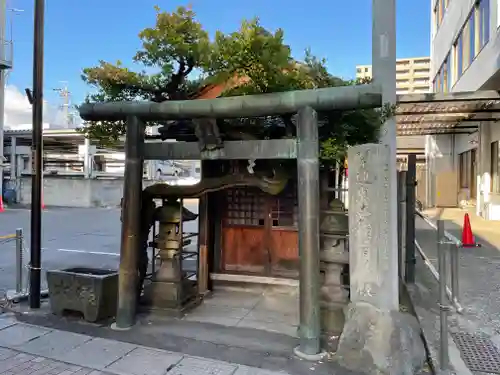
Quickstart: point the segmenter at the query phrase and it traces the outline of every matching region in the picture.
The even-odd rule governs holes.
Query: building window
[[[437,73],[433,82],[433,91],[436,93],[440,92],[440,86],[441,76],[441,72],[440,69]]]
[[[362,69],[361,68],[357,68],[357,73],[361,73],[362,71]]]
[[[283,192],[277,196],[270,197],[271,221],[271,227],[297,227],[298,223],[298,200],[296,191],[297,191],[295,184],[292,184],[287,186]]]
[[[462,75],[465,71],[472,63],[474,59],[481,49],[489,40],[490,32],[489,28],[490,8],[490,0],[479,0],[474,7],[457,38],[453,47],[453,52],[449,58],[448,71],[448,80],[445,80],[445,90],[449,89]]]
[[[438,0],[434,9],[435,29],[437,30],[441,23],[443,19],[446,8],[447,9],[450,0]]]
[[[499,164],[500,159],[499,156],[499,143],[500,142],[496,141],[491,143],[490,169],[491,177],[491,192],[496,193],[500,193],[500,189],[499,172],[500,171]]]
[[[456,66],[456,74],[455,79],[458,80],[461,76],[463,72],[463,37],[462,33],[460,33],[455,45]]]
[[[414,73],[417,74],[427,74],[429,73],[429,69],[427,68],[417,68],[419,69],[414,69]]]
[[[224,219],[226,225],[264,226],[266,211],[266,197],[264,193],[254,188],[235,188],[226,190],[226,210]]]
[[[478,21],[479,25],[478,24],[479,38],[479,48],[482,48],[489,41],[490,33],[490,0],[480,0],[477,6],[477,10],[479,13]]]
[[[500,28],[500,2],[497,1],[497,28]]]
[[[475,57],[477,52],[475,47],[476,43],[476,29],[475,16],[475,12],[473,11],[469,17],[468,22],[469,36],[468,34],[469,42],[469,65],[471,64]]]
[[[414,78],[413,82],[417,84],[428,84],[429,82],[430,81],[426,78]]]
[[[471,34],[471,30],[469,21],[469,17],[465,25],[461,34],[462,40],[462,74],[469,67],[471,60],[470,40]]]
[[[454,52],[453,47],[448,55],[448,90],[451,91],[451,89],[455,81],[454,72],[454,67],[456,59]]]
[[[443,92],[447,92],[450,90],[450,86],[449,67],[449,56],[447,56],[443,65],[443,69],[442,67],[443,73]]]
[[[474,162],[474,158],[473,154],[475,150],[469,150],[469,151],[459,154],[459,174],[460,188],[464,189],[471,188],[472,174],[472,166]]]

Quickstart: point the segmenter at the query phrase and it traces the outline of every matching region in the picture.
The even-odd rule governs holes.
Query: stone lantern
[[[346,286],[346,275],[348,271],[349,256],[348,251],[348,217],[341,200],[334,199],[330,202],[328,210],[322,211],[320,230],[320,264],[322,275],[323,275],[321,289],[321,317],[323,333],[328,336],[338,336],[342,332],[345,321],[344,310],[348,303],[349,299],[349,295]]]
[[[188,240],[184,239],[182,227],[183,222],[195,220],[198,216],[182,206],[182,200],[169,199],[164,201],[162,206],[158,207],[154,214],[154,219],[158,224],[158,233],[151,244],[157,249],[160,262],[159,266],[152,276],[151,282],[144,287],[144,302],[152,308],[167,309],[182,312],[188,307],[195,304],[199,301],[197,289],[196,271],[187,271],[183,269],[183,261],[185,257],[196,253],[184,251],[184,246],[188,245]]]

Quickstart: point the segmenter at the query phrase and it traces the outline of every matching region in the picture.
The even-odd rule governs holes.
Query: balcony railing
[[[13,65],[13,44],[11,40],[0,40],[0,69],[4,70],[7,69],[11,69]]]

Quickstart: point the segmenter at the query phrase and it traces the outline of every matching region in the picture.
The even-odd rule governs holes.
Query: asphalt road
[[[119,262],[121,222],[119,209],[107,209],[93,208],[89,209],[75,208],[47,208],[42,215],[42,288],[46,288],[45,271],[49,269],[58,269],[72,267],[96,267],[108,269],[117,269]],[[26,209],[11,209],[0,213],[0,236],[14,234],[17,228],[22,228],[24,232],[24,265],[28,264],[30,255],[30,211]],[[16,253],[14,240],[0,240],[0,290],[11,290],[16,288]],[[184,223],[184,230],[190,232],[198,232],[198,226],[197,221]],[[196,201],[187,201],[184,206],[194,212],[198,213],[198,206]],[[28,277],[28,270],[24,267],[23,286],[26,289]]]

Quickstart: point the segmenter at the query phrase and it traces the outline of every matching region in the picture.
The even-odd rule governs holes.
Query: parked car
[[[158,161],[156,164],[156,179],[160,179],[165,176],[172,176],[177,177],[181,176],[183,172],[182,168],[181,168],[177,166],[172,162],[166,161]]]

